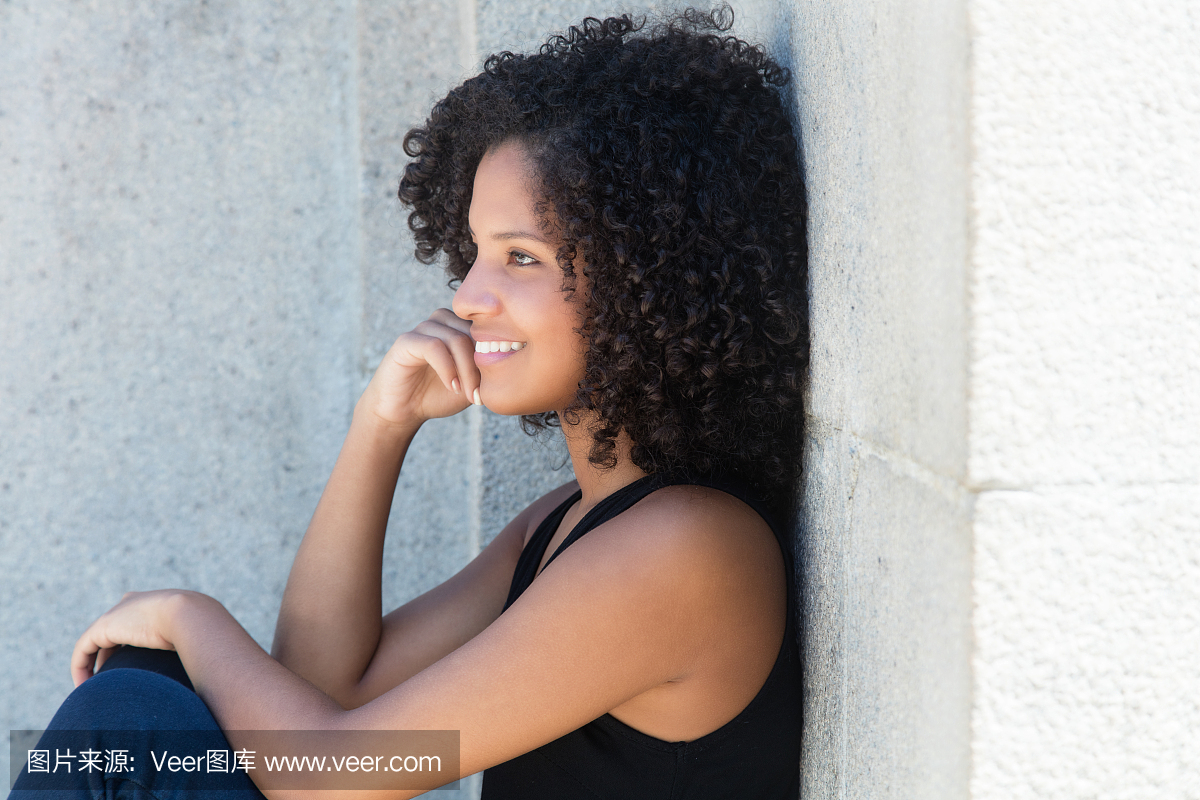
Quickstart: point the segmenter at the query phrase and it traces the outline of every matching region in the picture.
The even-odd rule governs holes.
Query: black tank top
[[[794,620],[796,606],[790,547],[764,504],[738,485],[707,478],[653,475],[641,479],[607,496],[582,518],[548,562],[594,527],[613,518],[662,486],[685,484],[709,486],[735,496],[756,510],[772,528],[784,555],[788,588],[787,619],[781,648],[771,672],[756,696],[734,719],[716,730],[691,742],[669,742],[649,736],[607,714],[539,748],[484,771],[482,800],[707,800],[718,798],[796,800],[799,794],[801,706],[800,666]],[[542,521],[520,555],[505,607],[510,606],[533,581],[544,553],[568,509],[582,496],[578,491]]]

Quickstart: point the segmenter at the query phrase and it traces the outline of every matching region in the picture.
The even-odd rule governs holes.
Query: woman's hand
[[[170,589],[145,592],[127,592],[120,602],[93,622],[75,644],[71,660],[72,677],[76,687],[87,680],[120,645],[130,645],[151,649],[176,650],[170,633],[173,616],[182,604],[199,598],[212,599],[197,593],[184,590]]]
[[[449,416],[459,412],[472,403],[480,384],[480,373],[474,362],[474,341],[469,334],[471,323],[445,308],[438,310],[413,330],[400,336],[384,358],[359,402],[359,409],[373,414],[385,423],[404,427],[417,426],[429,419]]]

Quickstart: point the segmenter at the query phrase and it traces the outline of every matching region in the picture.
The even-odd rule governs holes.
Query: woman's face
[[[581,326],[579,312],[583,295],[581,280],[574,293],[563,292],[563,274],[555,256],[560,243],[544,232],[534,211],[535,199],[531,192],[533,176],[520,144],[507,141],[486,152],[476,172],[468,221],[477,247],[477,258],[456,292],[452,305],[455,315],[471,322],[470,334],[476,342],[475,362],[482,375],[480,394],[482,403],[499,414],[512,415],[559,411],[571,403],[584,372],[584,340],[575,330]],[[479,352],[494,346],[500,347],[498,352]]]

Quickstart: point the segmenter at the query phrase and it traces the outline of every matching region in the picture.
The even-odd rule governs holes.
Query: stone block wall
[[[1197,16],[1183,0],[1159,4],[958,0],[742,0],[736,27],[794,72],[791,93],[809,188],[813,346],[807,398],[805,472],[795,515],[806,661],[804,796],[813,798],[1194,797],[1200,775],[1194,756],[1200,711],[1190,676],[1200,655],[1200,349],[1198,116]],[[396,192],[403,134],[491,51],[527,49],[584,15],[674,7],[595,0],[415,2],[11,0],[0,4],[0,627],[11,654],[0,666],[0,729],[42,726],[71,687],[66,661],[77,634],[126,590],[181,585],[218,596],[261,644],[268,645],[287,569],[346,431],[354,401],[393,338],[451,299],[440,270],[415,263]],[[450,576],[529,500],[570,477],[557,442],[530,443],[511,420],[473,409],[421,432],[399,481],[385,558],[385,605],[396,606]]]
[[[1188,798],[1200,795],[1200,694],[1195,689],[1195,666],[1200,660],[1200,225],[1200,160],[1194,138],[1200,126],[1200,18],[1187,2],[1013,4],[971,0],[974,63],[972,141],[972,360],[968,472],[977,496],[974,518],[973,797]]]

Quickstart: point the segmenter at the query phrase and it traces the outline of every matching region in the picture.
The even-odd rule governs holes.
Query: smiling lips
[[[527,344],[522,342],[504,341],[477,341],[475,345],[475,353],[488,353],[516,351],[521,349]]]

